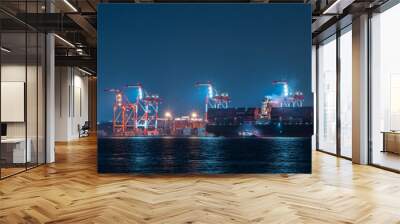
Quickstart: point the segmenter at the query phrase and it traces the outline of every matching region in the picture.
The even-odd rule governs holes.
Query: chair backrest
[[[90,127],[89,123],[90,125],[89,121],[85,121],[84,126],[83,124],[82,128],[90,128]]]

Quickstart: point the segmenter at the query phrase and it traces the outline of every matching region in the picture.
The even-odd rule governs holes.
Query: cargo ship
[[[310,137],[313,133],[313,107],[271,107],[268,116],[263,116],[261,112],[263,108],[238,108],[216,109],[210,109],[208,112],[208,122],[206,126],[207,133],[217,136],[234,137],[238,137],[240,136],[247,137]]]

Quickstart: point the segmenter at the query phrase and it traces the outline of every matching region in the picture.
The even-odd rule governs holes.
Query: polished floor
[[[18,168],[20,167],[16,168],[10,168],[6,167],[8,168],[1,168],[1,176],[2,178],[10,176],[17,173],[25,171],[26,170],[25,166],[24,168]]]
[[[19,165],[19,167],[11,167],[1,168],[0,172],[1,174],[1,178],[6,178],[6,177],[14,175],[18,173],[26,171],[28,169],[32,169],[36,167],[38,165],[36,164],[27,164],[26,168],[24,164],[23,165]]]
[[[400,170],[400,155],[395,153],[387,152],[383,152],[376,150],[373,154],[373,160],[374,164],[390,168],[396,170]]]
[[[145,176],[123,175],[99,175],[96,171],[96,142],[94,138],[87,138],[80,141],[57,145],[57,163],[40,167],[0,181],[0,223],[180,223],[375,223],[400,223],[400,175],[369,166],[352,165],[349,161],[318,152],[313,152],[313,175],[234,175],[212,176]]]

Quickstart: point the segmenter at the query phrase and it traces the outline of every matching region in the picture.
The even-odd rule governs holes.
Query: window
[[[352,158],[352,38],[351,25],[341,32],[340,41],[340,152],[341,156]]]
[[[332,153],[336,153],[336,134],[337,130],[336,117],[336,84],[337,80],[336,61],[336,36],[333,36],[318,46],[318,96],[318,134],[317,138],[318,142],[317,149],[325,151]]]
[[[371,158],[373,164],[393,169],[400,170],[400,102],[399,98],[400,94],[400,65],[399,61],[400,43],[400,32],[398,24],[400,20],[400,6],[399,4],[381,13],[374,15],[371,20],[371,57],[372,61],[371,82],[371,95],[370,102],[371,106],[370,117],[371,123],[370,128],[372,145],[371,152]]]

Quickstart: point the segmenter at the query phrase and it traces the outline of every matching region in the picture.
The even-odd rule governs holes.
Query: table
[[[383,133],[383,151],[381,152],[390,152],[398,154],[400,154],[400,131],[385,131],[380,133]]]
[[[19,138],[7,138],[5,139],[1,139],[2,151],[2,156],[3,158],[3,153],[11,152],[12,156],[10,155],[8,160],[12,160],[11,161],[7,161],[16,164],[22,163],[31,162],[31,156],[32,158],[31,151],[31,139]],[[25,145],[27,145],[26,150],[25,149]],[[27,142],[28,144],[25,143]]]

